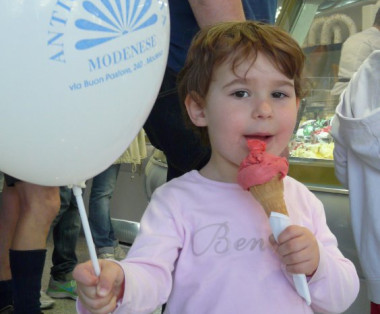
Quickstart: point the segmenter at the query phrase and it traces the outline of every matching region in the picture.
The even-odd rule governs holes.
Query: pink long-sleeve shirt
[[[165,313],[177,314],[272,313],[292,314],[320,312],[341,313],[353,303],[359,291],[359,281],[354,265],[340,253],[336,239],[327,226],[323,205],[304,185],[289,177],[284,178],[285,192],[285,199],[290,217],[293,223],[309,228],[318,240],[320,255],[320,261],[317,271],[308,281],[312,303],[310,308],[295,290],[291,275],[287,273],[279,258],[272,249],[268,239],[271,233],[269,221],[263,209],[248,191],[244,191],[238,184],[212,181],[203,177],[196,171],[192,171],[179,178],[173,180],[157,189],[142,219],[140,231],[126,259],[120,263],[125,273],[125,288],[124,297],[114,313],[151,313],[161,304],[167,302]],[[87,313],[79,302],[78,309],[80,313]]]

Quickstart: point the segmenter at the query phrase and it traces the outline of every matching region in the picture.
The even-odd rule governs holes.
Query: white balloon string
[[[82,190],[79,186],[75,185],[72,188],[77,202],[80,215],[83,228],[88,248],[90,256],[94,269],[96,275],[99,276],[100,274],[100,268],[96,253],[96,252],[93,240],[88,221],[82,196]]]

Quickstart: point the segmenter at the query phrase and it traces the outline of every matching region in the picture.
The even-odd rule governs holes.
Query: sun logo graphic
[[[158,18],[157,13],[148,13],[152,5],[152,0],[103,0],[99,1],[83,1],[83,7],[89,15],[88,19],[82,18],[75,21],[75,26],[80,29],[91,33],[90,37],[78,41],[75,46],[77,50],[85,50],[102,44],[128,34],[150,26],[157,22]]]

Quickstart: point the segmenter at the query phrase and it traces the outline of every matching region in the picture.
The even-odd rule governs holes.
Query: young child
[[[78,311],[100,313],[151,313],[161,304],[167,302],[165,313],[183,314],[188,313],[283,313],[344,312],[356,298],[359,288],[359,281],[354,265],[340,253],[336,239],[327,226],[322,204],[306,187],[289,177],[284,178],[286,203],[293,224],[279,235],[279,245],[275,244],[268,219],[263,209],[248,191],[243,190],[237,183],[238,166],[248,153],[247,139],[256,138],[264,141],[270,153],[280,155],[286,148],[295,126],[298,105],[302,96],[301,79],[304,57],[299,46],[288,34],[276,27],[249,21],[223,23],[200,31],[194,39],[179,79],[179,90],[190,120],[202,132],[212,149],[211,160],[199,171],[192,171],[167,183],[156,190],[142,219],[140,231],[126,259],[119,263],[100,259],[101,273],[99,279],[95,276],[91,261],[77,266],[74,275],[78,285]],[[291,273],[306,273],[312,301],[310,308],[298,294],[293,285]]]

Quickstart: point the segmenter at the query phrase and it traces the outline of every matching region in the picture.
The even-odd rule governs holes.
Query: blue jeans
[[[184,105],[179,102],[176,86],[176,82],[177,74],[167,67],[166,70],[160,92],[151,112],[144,126],[144,129],[152,145],[165,153],[168,165],[167,180],[177,177],[191,170],[200,169],[208,162],[211,152],[210,148],[201,144],[200,136],[192,131],[185,123],[183,116]]]
[[[81,228],[81,222],[77,204],[75,197],[72,192],[72,190],[67,187],[60,187],[61,208],[58,214],[52,224],[54,247],[52,258],[53,265],[50,272],[54,280],[64,281],[69,279],[65,276],[72,272],[77,263],[76,248],[77,242]]]
[[[110,202],[115,188],[118,175],[120,168],[120,164],[114,164],[93,178],[89,202],[89,223],[95,246],[97,249],[106,247],[111,249],[109,253],[113,253],[114,244],[116,240],[110,217]]]

